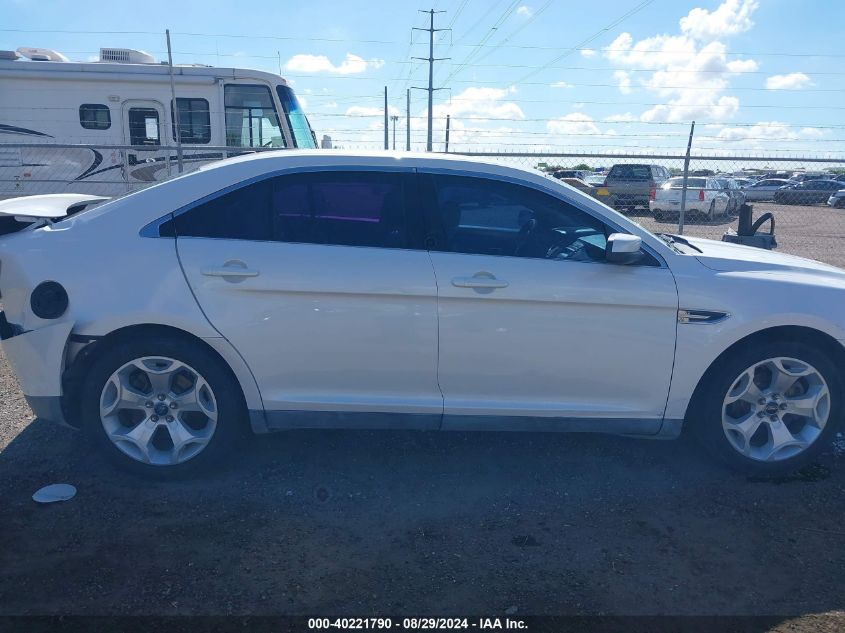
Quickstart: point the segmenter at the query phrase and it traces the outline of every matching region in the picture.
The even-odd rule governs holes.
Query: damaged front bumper
[[[8,322],[4,313],[0,311],[0,337],[5,355],[16,375],[21,388],[28,403],[36,417],[58,423],[67,424],[62,409],[62,376],[68,339],[74,325],[74,322],[61,322],[34,330],[26,331],[18,325]]]

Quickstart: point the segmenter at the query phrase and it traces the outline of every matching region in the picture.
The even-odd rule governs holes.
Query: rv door
[[[164,180],[175,174],[175,161],[172,166],[169,153],[161,147],[167,145],[167,126],[164,107],[160,102],[152,100],[130,100],[123,103],[123,113],[124,144],[134,146],[125,152],[126,170],[130,187],[141,183],[148,184]]]

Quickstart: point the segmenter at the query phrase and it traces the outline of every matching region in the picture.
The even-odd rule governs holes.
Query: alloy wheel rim
[[[756,461],[775,462],[791,458],[802,453],[818,439],[828,422],[831,408],[830,390],[821,373],[808,363],[794,358],[776,357],[756,363],[745,370],[734,380],[723,401],[722,410],[722,428],[732,447],[744,456]]]
[[[170,466],[183,463],[195,457],[204,450],[216,430],[218,415],[216,399],[210,386],[202,375],[186,363],[171,358],[155,356],[137,358],[125,364],[112,373],[102,389],[99,404],[101,422],[108,438],[121,452],[138,462],[158,466]]]

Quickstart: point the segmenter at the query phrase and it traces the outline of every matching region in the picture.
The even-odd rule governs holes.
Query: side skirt
[[[276,431],[298,429],[380,429],[413,430],[478,431],[541,432],[591,432],[665,439],[679,436],[682,420],[615,418],[568,418],[519,416],[467,415],[412,413],[319,411],[285,410],[285,411],[265,411],[266,431]]]

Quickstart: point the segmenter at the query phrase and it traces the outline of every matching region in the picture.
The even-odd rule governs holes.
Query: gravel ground
[[[834,449],[804,473],[782,481],[756,481],[736,476],[711,461],[688,439],[666,442],[584,435],[375,432],[293,432],[253,440],[232,463],[205,477],[171,484],[141,480],[116,472],[92,452],[77,433],[32,418],[4,359],[0,357],[0,448],[0,533],[4,542],[0,552],[0,614],[281,614],[402,615],[474,613],[499,615],[515,607],[520,614],[818,614],[845,609],[845,554],[841,519],[845,510],[845,469]],[[29,498],[40,486],[56,482],[73,483],[79,492],[70,502],[39,507]]]
[[[778,614],[790,630],[817,630],[814,621],[790,618],[845,610],[845,527],[845,443],[841,440],[811,468],[784,480],[762,481],[739,477],[711,461],[688,439],[662,442],[589,435],[375,432],[294,432],[253,439],[236,459],[206,477],[169,484],[136,479],[113,470],[75,432],[33,419],[4,358],[0,355],[0,570],[0,614],[284,614],[335,615],[505,614],[645,614]],[[843,234],[819,236],[790,229],[811,213],[821,220],[834,212],[818,207],[777,209],[782,249],[845,264],[834,248]],[[57,482],[74,483],[79,493],[69,502],[39,507],[29,498],[40,486]],[[689,233],[720,235],[726,226],[695,226]]]

